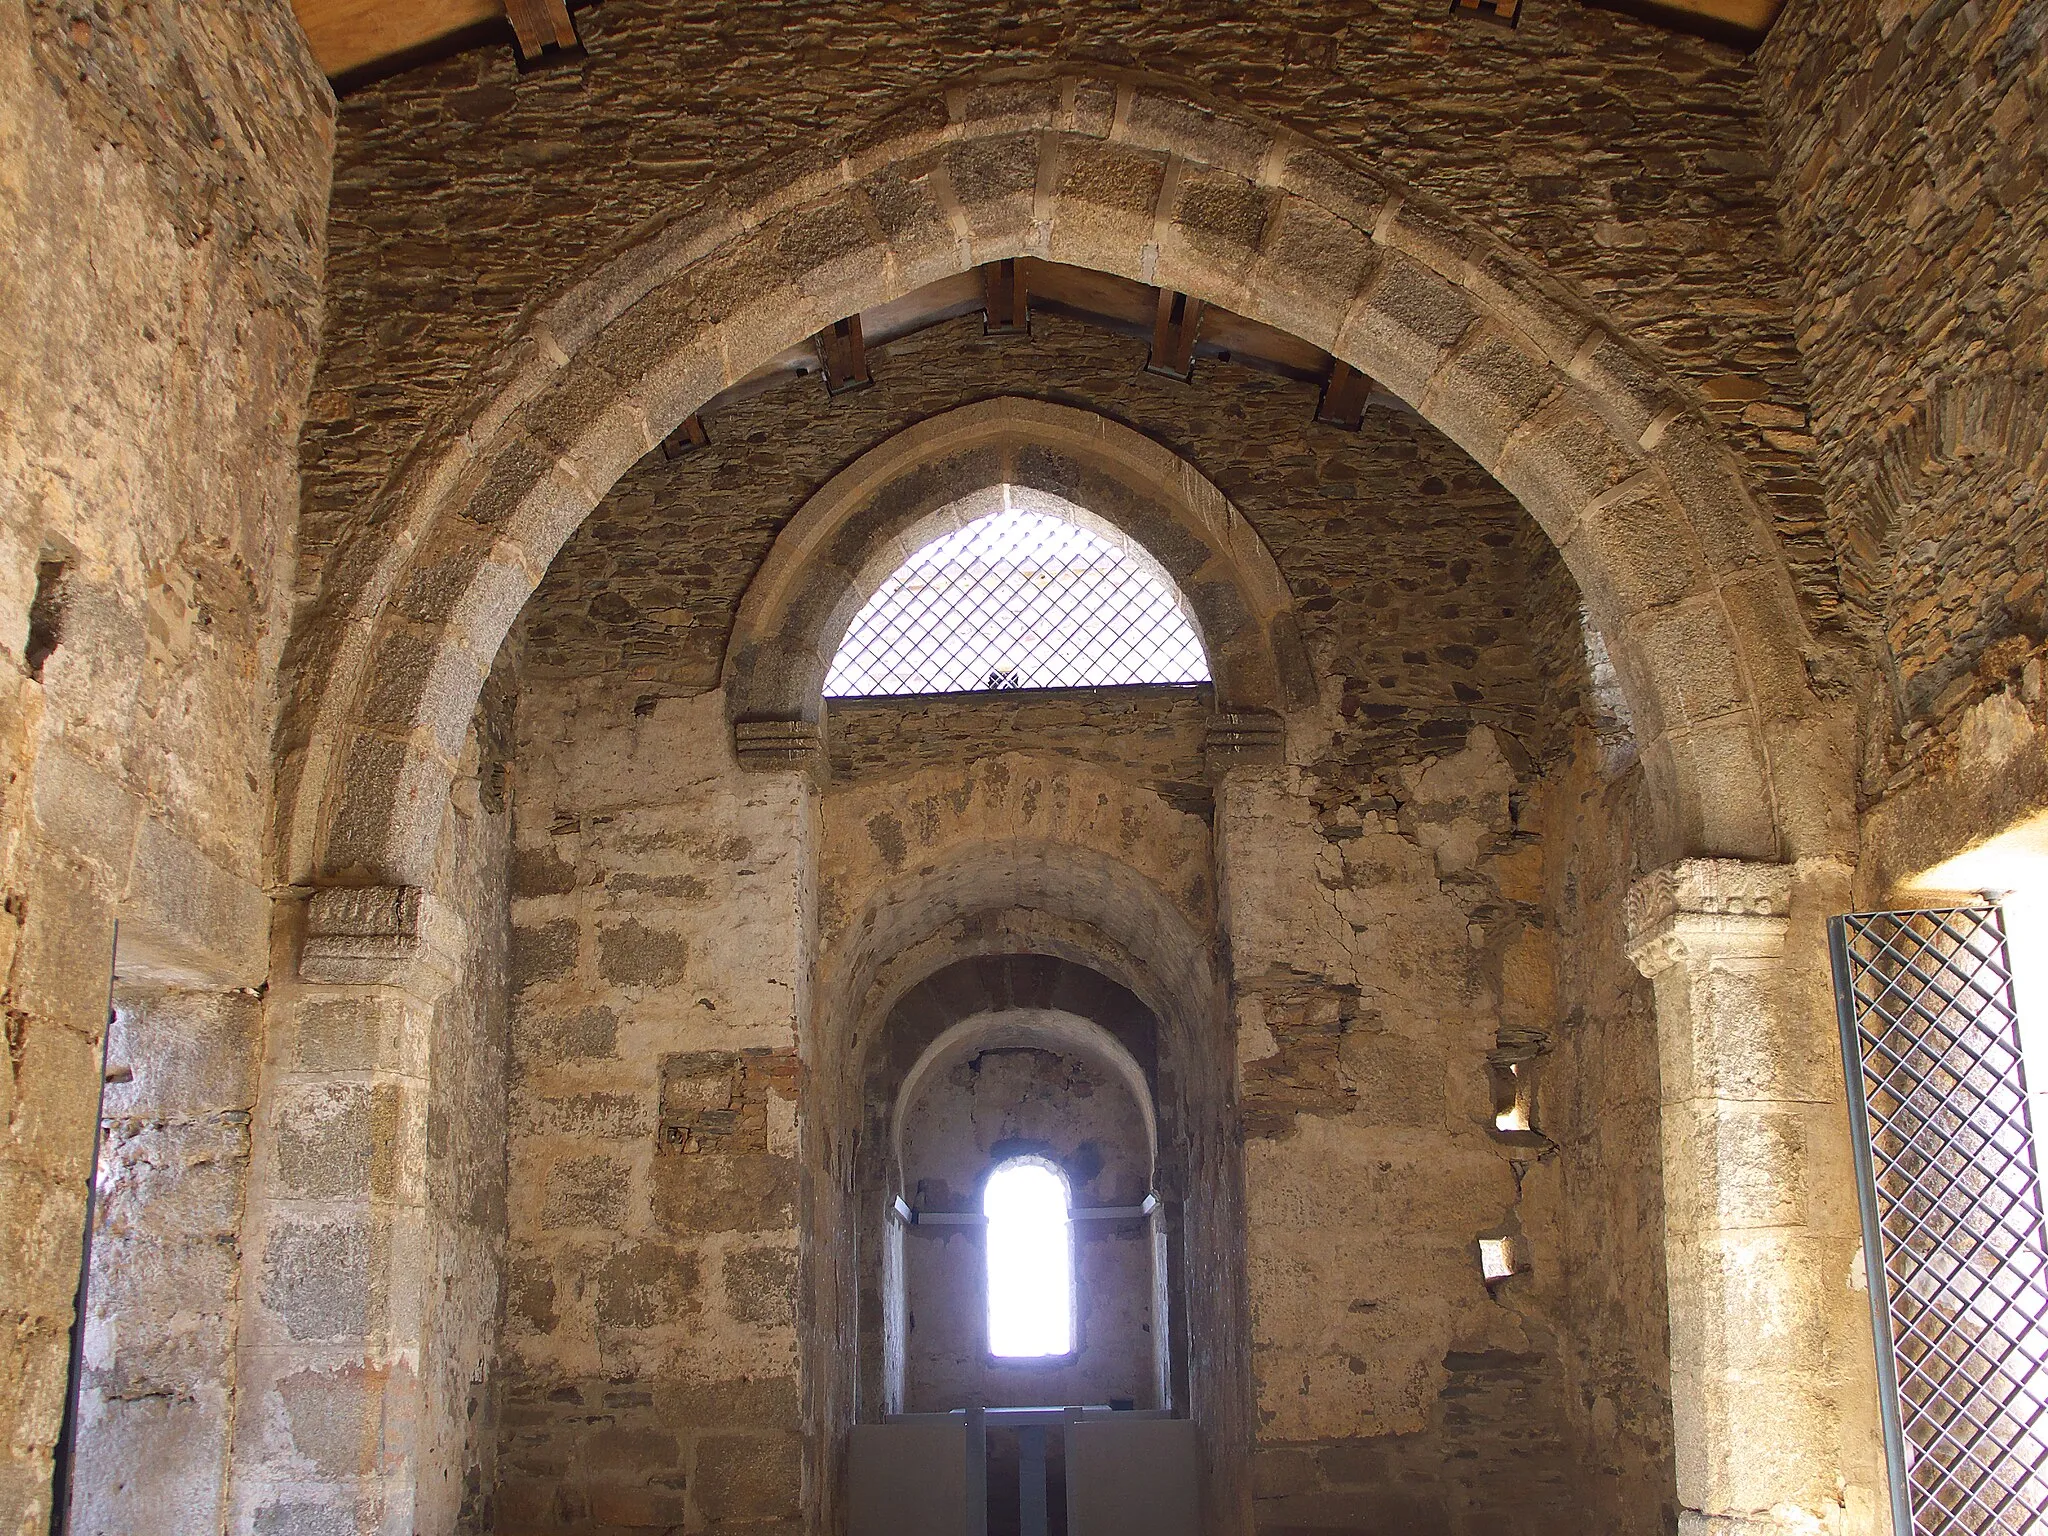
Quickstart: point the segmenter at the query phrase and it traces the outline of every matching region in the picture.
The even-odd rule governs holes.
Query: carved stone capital
[[[458,972],[462,933],[456,914],[416,886],[324,888],[314,892],[308,906],[307,929],[299,967],[301,979],[310,983],[401,986],[430,997],[445,989]]]
[[[1285,764],[1285,725],[1281,716],[1265,709],[1220,711],[1210,722],[1204,740],[1204,766],[1208,779],[1215,784],[1232,768],[1276,766]]]
[[[802,771],[822,780],[826,766],[824,732],[821,722],[789,719],[737,720],[732,727],[735,757],[742,768],[755,771]]]
[[[1694,859],[1677,862],[1645,877],[1628,892],[1627,903],[1630,959],[1650,979],[1682,961],[1720,957],[1773,958],[1781,952],[1787,930],[1793,872],[1792,866],[1726,859]]]

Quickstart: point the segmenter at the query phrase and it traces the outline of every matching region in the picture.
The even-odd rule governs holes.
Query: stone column
[[[1322,991],[1299,965],[1296,879],[1313,880],[1313,865],[1286,836],[1307,818],[1287,767],[1285,720],[1269,710],[1222,708],[1209,723],[1204,742],[1205,772],[1214,794],[1213,831],[1221,934],[1226,935],[1229,1016],[1211,1072],[1215,1078],[1195,1094],[1197,1106],[1215,1105],[1227,1135],[1205,1138],[1193,1124],[1185,1203],[1162,1212],[1172,1284],[1188,1295],[1187,1275],[1216,1276],[1213,1295],[1188,1307],[1186,1380],[1173,1383],[1193,1399],[1205,1470],[1202,1498],[1206,1536],[1246,1536],[1255,1529],[1253,1466],[1261,1407],[1252,1333],[1254,1242],[1250,1206],[1253,1175],[1245,1148],[1237,1083],[1246,1025],[1258,1030],[1274,997],[1312,1010]]]
[[[458,972],[459,920],[418,888],[324,889],[281,920],[279,945],[300,951],[293,981],[272,990],[245,1226],[230,1529],[237,1536],[290,1532],[322,1536],[413,1536],[426,1276],[431,1272],[425,1180],[429,1051],[435,1006]]]
[[[1698,859],[1679,862],[1645,878],[1629,894],[1630,955],[1654,985],[1659,1031],[1672,1394],[1681,1536],[1762,1536],[1766,1533],[1881,1531],[1861,1420],[1875,1421],[1857,1351],[1869,1352],[1869,1331],[1856,1323],[1854,1197],[1847,1156],[1846,1103],[1832,1021],[1808,971],[1827,974],[1818,909],[1832,899],[1832,873],[1730,860]]]

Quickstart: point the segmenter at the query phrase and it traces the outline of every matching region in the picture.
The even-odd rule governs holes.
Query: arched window
[[[996,1167],[987,1180],[982,1205],[985,1214],[989,1353],[994,1357],[1019,1359],[1065,1356],[1074,1351],[1074,1300],[1068,1187],[1062,1175],[1041,1159],[1016,1159]]]
[[[1005,485],[1002,508],[926,543],[887,579],[862,608],[843,639],[823,689],[829,698],[1034,688],[1190,683],[1210,680],[1205,652],[1184,601],[1165,572],[1143,549],[1102,522],[1061,511],[1065,504]]]

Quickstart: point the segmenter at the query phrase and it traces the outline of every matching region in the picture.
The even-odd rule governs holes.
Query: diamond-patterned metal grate
[[[823,692],[834,698],[1004,689],[1201,682],[1210,679],[1203,647],[1182,599],[1153,561],[1129,545],[1052,514],[1009,506],[924,545],[885,581],[854,619],[833,662]]]
[[[2001,916],[1994,907],[1849,915],[1832,921],[1831,940],[1850,1097],[1897,1529],[1920,1536],[2037,1531],[2048,1505],[2048,1250],[2009,961]]]

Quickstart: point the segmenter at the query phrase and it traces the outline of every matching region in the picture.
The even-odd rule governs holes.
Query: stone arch
[[[1248,1454],[1253,1432],[1241,1145],[1235,1121],[1234,1062],[1224,985],[1213,947],[1181,897],[1109,851],[1043,834],[946,844],[881,884],[823,940],[813,1000],[804,1120],[816,1158],[807,1181],[806,1348],[819,1366],[806,1378],[813,1479],[825,1496],[820,1528],[830,1529],[836,1450],[857,1413],[868,1412],[881,1389],[879,1356],[863,1339],[881,1320],[856,1309],[863,1229],[859,1211],[879,1193],[872,1155],[875,1070],[897,1045],[935,1037],[954,1008],[1060,1007],[1095,1021],[1123,1042],[1149,1071],[1162,1142],[1176,1149],[1159,1172],[1161,1196],[1185,1205],[1187,1265],[1206,1282],[1190,1303],[1184,1387],[1206,1445],[1208,1527],[1217,1530],[1249,1530]]]
[[[896,1003],[869,1041],[860,1070],[867,1117],[854,1181],[872,1233],[875,1212],[887,1211],[893,1198],[911,1198],[906,1148],[917,1100],[936,1075],[988,1049],[1030,1047],[1080,1057],[1122,1090],[1143,1134],[1148,1189],[1186,1190],[1183,1150],[1170,1105],[1164,1142],[1158,1102],[1160,1056],[1159,1021],[1135,996],[1094,967],[1052,955],[1028,952],[974,956],[954,961],[921,981]],[[882,1302],[883,1328],[863,1338],[861,1401],[900,1412],[908,1359],[908,1283],[902,1264],[900,1228],[888,1227],[877,1250],[864,1253],[859,1285]],[[1183,1299],[1155,1319],[1153,1376],[1162,1388],[1161,1406],[1186,1402],[1186,1305]],[[1155,1266],[1155,1299],[1167,1284]]]
[[[734,721],[817,721],[821,689],[837,644],[866,596],[928,537],[945,511],[1006,482],[1045,493],[1110,523],[1149,553],[1189,601],[1209,657],[1220,710],[1277,710],[1314,702],[1313,684],[1287,585],[1261,536],[1213,483],[1165,446],[1096,412],[1030,399],[1002,396],[946,411],[898,432],[837,474],[807,500],[778,537],[742,600],[727,648],[723,680]]]
[[[855,953],[865,934],[897,919],[894,893],[908,874],[945,866],[977,847],[1003,847],[1029,863],[1041,859],[1040,849],[1083,849],[1143,880],[1172,904],[1181,926],[1205,932],[1213,927],[1216,899],[1208,822],[1170,803],[1155,790],[1099,765],[1060,756],[1013,750],[957,765],[931,765],[892,777],[836,789],[823,808],[825,839],[836,851],[820,875],[819,922],[821,955],[831,960]]]
[[[1081,1055],[1102,1068],[1129,1093],[1139,1112],[1149,1153],[1155,1164],[1160,1154],[1157,1117],[1151,1073],[1111,1026],[1097,1021],[1091,1012],[1069,1006],[1016,1004],[965,1009],[962,1003],[949,998],[955,1021],[929,1040],[909,1067],[901,1072],[889,1110],[891,1117],[890,1155],[902,1162],[904,1123],[913,1103],[934,1074],[983,1049],[1030,1045]],[[1036,957],[1000,957],[995,963],[1004,969]]]
[[[617,478],[689,414],[762,361],[844,317],[987,261],[1030,254],[1171,288],[1294,332],[1403,397],[1516,495],[1558,545],[1606,637],[1639,726],[1664,855],[1697,852],[1770,859],[1840,848],[1843,763],[1812,757],[1810,724],[1819,709],[1801,663],[1805,629],[1781,551],[1721,433],[1667,370],[1539,266],[1370,166],[1236,109],[1153,79],[1068,73],[977,82],[913,98],[880,120],[733,179],[708,201],[650,229],[530,318],[519,336],[480,366],[465,404],[427,431],[327,574],[327,598],[294,643],[300,691],[281,731],[281,853],[286,879],[419,885],[430,879],[433,836],[481,682],[511,623],[559,547]]]

